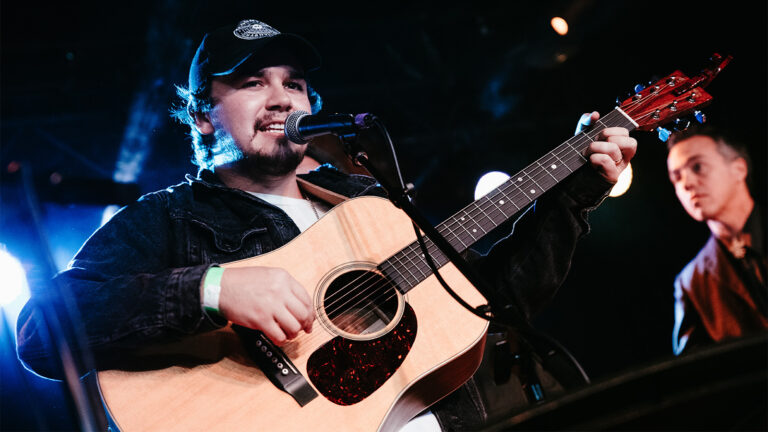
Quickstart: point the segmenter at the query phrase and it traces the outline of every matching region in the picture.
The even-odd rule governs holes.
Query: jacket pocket
[[[240,230],[225,229],[197,219],[191,219],[189,223],[191,245],[194,252],[199,255],[202,263],[223,263],[259,255],[270,249],[269,245],[270,241],[266,227],[251,227]]]

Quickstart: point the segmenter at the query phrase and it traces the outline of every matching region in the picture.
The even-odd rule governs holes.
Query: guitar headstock
[[[711,102],[712,98],[703,88],[730,62],[733,56],[722,57],[718,54],[714,54],[712,58],[712,65],[693,78],[688,77],[678,70],[643,89],[621,103],[619,107],[638,124],[637,130],[653,130],[661,125],[665,124],[692,113]]]

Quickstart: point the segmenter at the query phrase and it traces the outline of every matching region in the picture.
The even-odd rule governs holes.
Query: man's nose
[[[693,188],[695,180],[695,176],[687,170],[683,169],[681,172],[681,178],[680,180],[684,188],[684,189],[689,190]]]
[[[291,99],[286,90],[282,85],[276,85],[270,87],[268,97],[266,103],[266,108],[271,111],[288,111],[291,107]]]

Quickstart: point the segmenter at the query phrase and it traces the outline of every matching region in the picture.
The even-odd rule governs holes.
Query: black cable
[[[487,310],[487,306],[475,308],[464,301],[447,283],[440,274],[427,248],[422,235],[415,223],[413,225],[418,241],[426,262],[432,271],[436,278],[447,292],[462,306],[470,312],[479,317],[487,321],[499,323],[493,319],[492,315],[488,315],[483,309]]]
[[[545,351],[541,345],[548,343],[565,355],[567,359],[576,370],[585,384],[591,383],[589,377],[574,356],[560,343],[553,338],[534,328],[527,319],[522,318],[516,321],[518,329],[524,336],[521,342],[527,345],[529,350],[540,353]],[[513,327],[510,323],[497,320],[490,312],[490,306],[486,305],[476,308],[471,306],[454,291],[441,276],[425,243],[421,231],[415,223],[413,223],[415,233],[425,260],[435,276],[446,291],[453,298],[463,307],[480,318],[507,328]],[[374,117],[373,121],[385,139],[389,147],[401,187],[404,192],[408,190],[402,177],[393,142],[386,128],[380,120]],[[413,204],[412,196],[407,193],[407,199]],[[523,310],[517,304],[517,311]],[[536,340],[538,343],[531,342]]]
[[[427,248],[420,230],[416,224],[412,223],[418,241],[426,262],[437,279],[446,291],[452,297],[462,306],[470,312],[479,317],[485,320],[493,322],[493,317],[485,312],[480,310],[470,305],[459,296],[447,283],[440,274]],[[384,137],[389,147],[401,190],[406,191],[407,187],[403,179],[396,154],[393,142],[387,129],[379,119],[374,117],[373,122]],[[413,202],[411,195],[406,193],[408,201]],[[482,309],[487,309],[487,305],[486,307]]]

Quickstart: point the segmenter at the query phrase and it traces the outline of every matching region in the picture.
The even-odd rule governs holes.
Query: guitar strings
[[[410,252],[412,252],[414,248],[414,247],[413,243],[411,246],[403,249],[403,251],[406,249],[410,249]],[[422,275],[426,277],[425,278],[432,273],[429,269],[426,275],[422,271]],[[538,185],[538,184],[534,179],[530,177],[530,174],[526,173],[531,180],[535,182],[534,183]],[[498,211],[503,214],[505,213],[501,210],[501,209],[496,206],[495,206]],[[644,115],[637,118],[646,117],[649,115],[651,115],[651,113]],[[411,275],[417,280],[418,282],[418,280],[412,272]],[[415,266],[420,270],[421,272],[421,268],[419,266]],[[411,261],[411,264],[414,264],[412,260],[410,258],[409,261]],[[489,208],[494,208],[491,206],[486,206]],[[398,257],[397,260],[402,262]],[[605,119],[608,119],[608,116],[606,116]],[[540,158],[539,161],[543,159],[544,158]],[[422,262],[418,264],[425,264]],[[380,295],[376,297],[378,298],[382,295]],[[539,162],[539,166],[541,167],[541,165]],[[493,220],[489,218],[492,222],[493,222]],[[364,319],[366,318],[362,318],[360,319]],[[498,195],[498,194],[499,193],[495,194]],[[407,255],[407,254],[408,253],[404,254]],[[547,176],[542,176],[545,177]],[[481,211],[482,213],[482,208]],[[547,163],[549,163],[548,161]],[[375,298],[374,300],[376,300]],[[538,161],[537,162],[538,164]],[[506,215],[505,216],[506,218]],[[449,228],[450,230],[450,227]],[[463,244],[463,241],[462,242]],[[429,251],[429,248],[428,249]],[[390,297],[391,299],[391,296]]]
[[[383,293],[378,295],[373,301],[378,300],[381,296],[382,295],[383,295],[388,291],[386,291]],[[427,276],[432,273],[431,270],[428,270],[428,274],[423,276],[429,277]],[[364,315],[363,317],[359,318],[362,320],[364,320],[366,319]],[[407,249],[412,249],[413,247],[413,245],[412,245]],[[500,209],[497,208],[497,211],[498,210],[503,214]],[[491,208],[493,207],[489,206],[487,207]],[[394,297],[392,296],[388,297],[390,298]],[[423,262],[419,264],[424,264]],[[608,118],[606,115],[606,119]],[[411,275],[415,277],[413,274]],[[386,298],[385,301],[387,300]],[[417,277],[416,279],[418,279]],[[399,262],[399,259],[398,260]],[[413,262],[412,263],[413,265]],[[418,269],[418,266],[417,267]],[[423,275],[423,272],[422,273]]]
[[[360,304],[360,302],[368,300],[374,303],[384,296],[393,291],[395,292],[388,297],[383,300],[387,301],[397,296],[396,290],[394,289],[390,290],[386,289],[382,292],[380,292],[374,297],[370,295],[365,297],[365,292],[372,289],[374,293],[377,291],[381,291],[382,286],[386,288],[387,284],[393,288],[394,288],[390,281],[383,277],[377,279],[377,281],[384,281],[377,286],[375,285],[371,285],[362,290],[354,291],[349,291],[342,296],[342,298],[350,293],[354,292],[357,294],[350,299],[344,304],[347,304],[356,297],[362,297],[356,304],[346,310],[352,310],[356,306]],[[373,310],[367,313],[360,316],[352,314],[351,317],[346,319],[346,322],[338,323],[339,324],[334,323],[334,325],[341,326],[341,325],[348,326],[354,326],[366,321],[369,316],[375,313]],[[574,152],[569,154],[568,162],[574,161],[573,154],[577,155],[576,159],[584,157],[578,152]],[[406,252],[405,254],[407,257],[406,249],[410,249],[412,253],[415,243],[412,243],[410,246],[403,249],[398,253],[402,252]],[[351,285],[356,282],[360,282],[360,279],[364,276],[359,276],[359,277],[347,284],[345,288],[347,288]],[[377,274],[370,272],[373,274],[367,278],[364,282],[370,282],[371,279],[377,277]],[[422,272],[424,279],[433,273],[429,269],[426,275]],[[416,266],[421,272],[420,265],[426,264],[425,262],[421,261]],[[433,244],[430,243],[428,246],[428,250],[432,249],[436,249]],[[415,264],[409,256],[408,260],[412,266]],[[653,113],[648,113],[648,114],[638,117],[638,118],[647,117]],[[417,277],[412,273],[410,274],[419,282]],[[308,338],[311,340],[319,337],[317,336]],[[587,143],[581,143],[576,146],[582,146]],[[359,318],[355,321],[349,321],[357,317]],[[396,259],[402,264],[402,260],[399,258]],[[337,309],[338,310],[345,305],[340,305]],[[313,330],[315,325],[319,323],[313,323]],[[605,120],[608,120],[608,115],[606,115]],[[494,207],[489,205],[487,208],[492,208]],[[502,214],[501,209],[497,208]],[[402,278],[406,281],[408,279]],[[393,257],[390,258],[396,258],[394,255]],[[575,150],[572,147],[571,150]],[[430,251],[431,253],[435,251]],[[539,160],[544,159],[540,158]],[[429,246],[433,246],[431,248]]]
[[[373,294],[382,287],[386,287],[386,285],[393,286],[385,277],[377,278],[377,273],[367,272],[372,274],[365,280],[360,280],[364,275],[359,277],[354,280],[350,282],[344,287],[341,289],[347,288],[351,285],[355,283],[362,283],[369,282],[371,279],[376,278],[376,280],[383,280],[383,283],[379,284],[379,286],[371,285],[362,290],[349,290],[338,299],[330,303],[326,307],[326,309],[329,310],[329,314],[333,312],[330,312],[330,307],[339,301],[345,296],[355,291],[356,295],[349,299],[343,304],[337,307],[335,311],[339,310],[346,305],[356,297],[362,297],[356,304],[351,306],[346,310],[351,310],[355,307],[360,305],[361,302],[366,300],[374,302],[380,299],[382,295],[386,295],[390,290],[385,290],[374,297],[370,296],[372,295],[365,296],[366,291],[370,291],[372,289]],[[583,155],[575,150],[574,146],[567,141],[562,145],[561,146],[563,151],[560,152],[560,156],[564,153],[568,153],[569,155],[567,162],[572,162],[574,158],[571,156],[574,154],[578,155],[577,159],[581,158],[585,160]],[[542,170],[538,172],[534,171],[534,176],[532,177],[530,173],[523,171],[521,173],[525,174],[529,179],[541,189],[543,190],[536,180],[542,180],[542,178],[547,178],[548,175],[553,176],[549,172],[542,169]],[[497,206],[488,199],[486,203],[490,202],[493,205],[488,205],[484,210],[482,207],[483,203],[479,203],[478,209],[473,212],[480,213],[487,217],[487,210],[495,208],[498,212],[507,217],[503,210]],[[546,162],[548,165],[554,158],[559,159],[561,163],[563,158],[559,158],[556,151],[552,151],[538,159],[534,163],[539,165],[540,168],[544,168],[541,163],[545,158],[549,157],[549,161]],[[585,137],[587,138],[587,143],[574,143],[576,147],[580,147],[592,141],[599,133],[603,129],[599,129],[593,138],[583,133],[575,136],[578,137],[577,140],[582,139]],[[375,312],[370,312],[358,318],[357,322],[344,323],[344,325],[350,326],[351,325],[358,324],[365,321],[367,318],[366,316],[374,313]],[[421,260],[416,266],[425,278],[432,274],[430,269],[427,274],[424,274],[419,264],[426,264]],[[505,193],[501,188],[505,186],[508,190],[510,185],[504,185],[493,192],[494,196]],[[403,254],[407,256],[409,252],[413,252],[413,248],[414,244],[413,243],[409,246],[397,253],[403,252],[407,249],[411,249]],[[528,196],[524,192],[520,191],[521,192],[511,198],[513,199],[524,195]],[[601,120],[608,120],[611,114],[618,111],[614,110],[607,115]],[[383,300],[386,301],[391,299],[397,295],[396,293]],[[652,115],[652,113],[649,113],[638,117],[638,119]],[[451,224],[444,226],[453,233],[451,229]],[[432,253],[429,246],[431,246],[435,249],[434,245],[430,243],[428,247],[428,251]],[[540,173],[546,173],[538,178],[533,178]],[[453,225],[460,225],[458,221],[454,221]],[[486,227],[479,222],[478,226],[483,228]],[[412,259],[408,258],[412,265],[415,264]],[[494,228],[493,223],[493,219],[488,218],[492,221],[491,228]],[[418,282],[418,278],[412,273],[411,274]],[[599,124],[602,122],[598,119],[597,123]],[[461,239],[457,237],[461,242],[462,244],[464,243]],[[472,211],[466,213],[468,216]],[[406,281],[408,280],[405,277],[402,278]],[[568,149],[564,144],[568,144]],[[398,261],[402,262],[398,257],[397,259]],[[568,140],[572,140],[574,137],[572,137]],[[530,164],[528,168],[534,165]],[[559,182],[556,178],[556,184]],[[604,128],[609,126],[603,125]],[[484,228],[483,230],[487,233],[487,232]],[[555,186],[553,185],[548,187]]]
[[[339,306],[332,312],[330,312],[330,307],[333,306],[350,293],[355,291],[347,291],[346,293],[342,294],[340,298],[330,303],[326,307],[326,309],[329,310],[329,313],[332,313],[340,309],[348,304],[352,300],[356,297],[363,297],[357,304],[353,305],[350,309],[358,305],[362,301],[368,300],[371,298],[365,295],[368,290],[367,288],[362,291],[357,291],[357,295],[352,297],[352,299],[350,299],[343,304]],[[494,226],[494,220],[487,216],[488,212],[486,211],[489,209],[493,209],[497,210],[497,213],[503,214],[506,220],[509,216],[504,213],[504,211],[489,200],[486,204],[490,201],[491,205],[486,205],[486,209],[482,208],[483,203],[480,203],[478,210],[472,211],[465,211],[465,214],[470,215],[473,213],[480,213],[486,216],[492,222],[491,227],[492,229]],[[534,176],[531,176],[531,174],[523,171],[523,173],[541,189],[543,190],[539,184],[536,180],[541,180],[542,177],[547,179],[547,176],[550,176],[558,182],[560,182],[548,172],[540,177],[536,177],[538,172],[534,173]],[[544,156],[535,162],[540,168],[544,168],[541,163],[548,155],[550,159],[545,163],[548,164],[552,162],[553,158],[557,158],[561,163],[563,158],[558,158],[558,154],[554,154],[551,151],[550,154]],[[426,263],[420,261],[421,266],[415,266],[422,274],[424,278],[428,277],[431,273],[430,269],[426,274],[423,272],[421,267]],[[355,280],[351,281],[349,285],[355,283],[360,283],[360,284],[368,282],[369,278],[377,277],[372,274],[367,280],[360,280],[361,276]],[[586,136],[588,142],[591,142],[599,133],[602,129],[601,129],[596,132],[593,137]],[[495,195],[505,194],[501,187],[495,191]],[[566,149],[565,146],[562,146],[565,151],[574,150],[572,144],[566,142],[566,144],[569,144],[570,149]],[[483,229],[486,227],[481,223],[477,224],[481,229],[487,233],[487,230]],[[415,244],[411,244],[411,246],[403,249],[403,251],[409,248],[412,253]],[[527,195],[524,192],[512,197],[513,199],[522,195],[526,195],[528,199]],[[579,156],[577,157],[585,160],[582,155],[578,152],[573,152]],[[445,227],[455,235],[451,229],[451,225],[450,224]],[[610,112],[603,120],[609,120],[609,115],[615,111]],[[577,147],[583,146],[586,143],[577,143],[576,146]],[[568,162],[573,162],[573,157],[569,155]],[[395,254],[394,258],[398,259],[402,265],[402,261]],[[412,272],[411,274],[418,282],[418,278]],[[577,135],[577,137],[583,139],[585,135],[581,136]],[[458,236],[457,238],[463,243],[464,243]],[[534,164],[530,164],[529,168],[534,165]],[[434,248],[434,244],[429,245]],[[408,255],[407,251],[404,255]],[[408,260],[413,264],[412,260]],[[604,127],[608,127],[607,126],[603,124]],[[457,221],[454,225],[459,223]],[[507,196],[509,199],[509,195],[504,195]],[[599,119],[597,123],[600,123]],[[549,184],[548,187],[552,187]],[[473,240],[477,240],[474,237]],[[543,170],[539,172],[544,172]],[[385,279],[385,284],[387,283]],[[563,153],[561,150],[561,154]],[[519,206],[518,209],[519,212]],[[430,250],[430,248],[427,249]]]
[[[503,185],[496,190],[491,194],[490,194],[485,197],[494,197],[503,194],[506,198],[511,200],[516,209],[512,216],[520,210],[520,207],[514,203],[515,199],[520,197],[524,195],[529,198],[524,192],[522,192],[518,186],[511,184]],[[491,200],[486,199],[486,203],[480,202],[482,200],[478,200],[479,204],[477,209],[463,210],[465,215],[470,216],[470,218],[475,219],[476,213],[480,213],[493,222],[495,222],[487,215],[489,214],[488,209],[495,209],[504,216],[504,219],[508,219],[511,215],[508,215]],[[448,231],[452,234],[467,248],[467,245],[454,231],[452,228],[462,224],[457,220],[457,216],[454,215],[452,222],[448,224],[437,228],[442,228],[443,231]],[[524,170],[520,172],[525,175],[539,187],[542,192],[548,188],[543,188],[539,185],[539,181],[543,178],[547,178],[549,176],[554,177],[548,172],[541,176],[538,176],[538,172],[534,173],[533,176]],[[547,157],[545,156],[550,156],[549,160],[544,164],[548,165],[551,164],[553,158],[555,158],[561,163],[563,158],[556,154],[549,154],[551,155],[546,155],[541,158],[534,163],[541,165],[541,161],[542,161]],[[561,155],[567,152],[569,153],[573,150],[573,145],[569,145],[567,149],[565,145],[562,144]],[[514,192],[520,192],[511,196],[504,190],[505,186],[507,190],[512,186],[516,188]],[[488,232],[485,228],[488,226],[478,222],[478,226],[484,231],[484,235]],[[573,161],[573,157],[569,157],[565,163],[566,167],[568,163]],[[406,249],[413,249],[415,243],[413,243],[410,248],[407,247],[400,251],[402,252]],[[594,137],[585,136],[590,143]],[[580,153],[576,152],[579,158],[585,159]],[[577,143],[575,147],[583,146],[584,143]],[[477,239],[473,237],[471,243],[474,243]],[[393,255],[393,257],[399,260],[397,256],[400,252],[397,254]],[[583,139],[585,137],[584,135],[580,136],[578,135],[576,136]],[[569,175],[572,171],[568,167]],[[430,241],[430,246],[434,247],[434,246]],[[416,279],[418,279],[415,275],[411,275]],[[422,271],[422,276],[428,276],[423,273]],[[598,130],[598,134],[594,134],[595,136],[598,135],[600,130]],[[358,282],[357,280],[350,282]],[[456,215],[461,214],[461,210],[458,214]],[[529,167],[533,165],[532,163]],[[329,304],[330,306],[334,304]],[[605,117],[608,119],[608,116]],[[485,205],[485,208],[482,206]],[[493,224],[490,226],[493,227]]]
[[[365,294],[369,291],[373,290],[374,294],[381,286],[387,285],[386,279],[384,279],[384,283],[378,287],[374,286],[369,286],[362,290],[353,291],[351,290],[344,293],[341,297],[330,303],[326,306],[326,310],[331,314],[339,310],[357,297],[360,297],[360,299],[356,304],[349,307],[348,310],[350,310],[360,305],[361,301],[371,300],[371,296]],[[481,213],[487,217],[487,210],[495,208],[498,212],[505,216],[505,219],[509,217],[503,211],[503,210],[490,201],[485,204],[491,203],[491,205],[486,205],[485,209],[482,208],[483,203],[480,203],[478,210],[470,211],[465,211],[465,214],[470,215],[473,213]],[[529,173],[523,171],[523,173],[541,189],[543,190],[546,188],[541,188],[537,180],[541,181],[542,178],[547,178],[547,176],[550,176],[558,182],[556,178],[547,172],[543,175],[539,177],[536,176],[540,173],[535,172],[533,176]],[[552,158],[557,158],[561,163],[563,158],[558,158],[558,154],[552,154],[555,152],[550,152],[550,154],[544,156],[535,162],[540,168],[544,168],[541,163],[548,155],[549,159],[546,163],[547,165],[551,163]],[[572,144],[566,142],[570,148],[565,148],[565,145],[561,150],[565,150],[565,152],[570,152],[568,162],[572,162],[573,160],[572,154],[578,155],[578,158],[586,159],[578,152],[570,153],[571,150],[575,150]],[[335,306],[339,301],[354,291],[357,294],[343,304],[338,306],[335,310],[331,311],[331,306]],[[354,283],[357,283],[361,285],[370,281],[370,279],[377,277],[372,273],[366,280],[361,280],[362,276],[358,277],[357,279],[350,282],[345,288]],[[596,132],[593,137],[590,137],[585,134],[581,136],[577,135],[578,138],[583,139],[586,135],[587,142],[591,142],[599,133],[603,129],[601,129]],[[425,275],[420,266],[416,266],[425,278],[432,272],[430,271]],[[504,191],[498,188],[495,195],[504,194]],[[522,192],[511,198],[513,199],[525,194],[528,199],[527,194]],[[380,298],[382,294],[380,294],[373,299],[374,302]],[[584,146],[582,145],[586,143],[577,143],[576,147]],[[366,319],[364,315],[357,321],[361,321]],[[481,229],[485,227],[481,222],[479,225]],[[452,231],[450,224],[445,227]],[[487,218],[492,222],[491,227],[493,227],[493,219]],[[609,120],[608,114],[603,120]],[[413,249],[413,243],[410,248],[403,249]],[[414,278],[418,280],[416,276],[411,273]],[[530,164],[529,168],[534,165],[534,164]],[[393,297],[391,296],[387,299],[385,301]],[[518,209],[515,213],[520,210],[518,206]],[[418,264],[426,264],[422,262]],[[484,230],[487,234],[487,230],[483,229]],[[434,247],[434,244],[429,245]],[[459,223],[457,221],[454,225]],[[395,256],[399,261],[401,260]],[[599,120],[598,123],[602,123]],[[603,124],[604,127],[608,127],[606,126]],[[563,151],[559,153],[564,153]],[[544,172],[543,170],[539,172]]]

